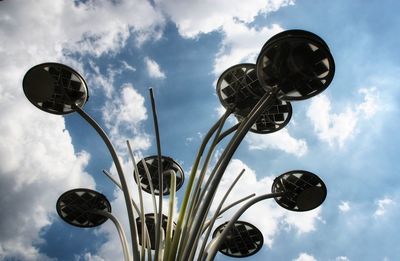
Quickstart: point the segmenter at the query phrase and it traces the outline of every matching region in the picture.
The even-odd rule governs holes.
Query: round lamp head
[[[290,102],[276,99],[273,105],[263,112],[254,124],[250,129],[250,131],[255,133],[262,134],[266,134],[275,132],[285,127],[289,122],[291,118],[292,114],[292,107]],[[250,111],[242,111],[235,114],[236,118],[241,121],[247,116]]]
[[[256,70],[256,65],[245,63],[243,64],[238,64],[229,68],[221,74],[217,82],[216,90],[221,103],[226,109],[233,109],[234,113],[239,113],[242,111],[250,111],[263,95],[265,91],[261,86],[258,80]]]
[[[68,191],[62,194],[59,198],[56,205],[57,212],[60,217],[66,222],[74,226],[87,228],[90,227],[95,227],[100,225],[104,223],[108,218],[98,214],[94,214],[93,211],[105,211],[111,213],[111,207],[110,203],[104,195],[98,192],[88,189],[83,188],[79,188]]]
[[[276,202],[283,208],[293,211],[307,211],[319,207],[324,201],[327,194],[327,190],[323,181],[316,175],[310,172],[301,170],[295,170],[283,174],[274,179],[272,187],[272,193],[285,192],[285,195],[275,198]]]
[[[82,108],[88,99],[88,90],[86,82],[80,74],[71,68],[65,65],[57,63],[44,63],[32,67],[25,75],[23,81],[23,89],[26,96],[30,102],[40,109],[49,113],[63,115],[73,112],[75,105]]]
[[[262,248],[264,240],[263,241],[263,236],[259,229],[253,225],[249,223],[241,221],[235,221],[234,225],[230,231],[226,235],[221,244],[218,251],[227,256],[240,258],[243,257],[247,257],[255,254]],[[225,228],[228,223],[227,222],[217,227],[213,234],[213,238],[217,237]]]
[[[303,100],[315,96],[327,88],[333,79],[335,68],[334,60],[326,43],[318,36],[310,32],[299,30],[289,30],[280,33],[269,39],[263,47],[257,59],[257,72],[258,78],[263,88],[267,91],[278,87],[278,98],[285,100]]]
[[[155,230],[156,228],[155,223],[157,216],[158,215],[151,213],[147,213],[149,214],[145,214],[145,222],[150,239],[151,247],[152,250],[155,250],[155,237],[156,235]],[[139,239],[139,244],[142,245],[142,233],[141,220],[139,216],[137,219],[136,217],[136,222]],[[166,235],[167,224],[168,220],[168,216],[162,215],[161,227],[162,227],[164,235],[164,239]],[[173,222],[173,230],[174,232],[174,227],[175,225]]]
[[[176,176],[176,191],[180,189],[184,182],[184,173],[182,169],[179,164],[170,157],[162,156],[161,163],[162,161],[163,173],[162,172],[163,180],[163,195],[170,195],[170,175],[173,174]],[[155,195],[160,195],[160,188],[158,172],[158,157],[159,156],[155,155],[144,158],[148,170],[151,178],[151,180]],[[147,177],[146,170],[141,159],[137,164],[138,169],[141,188],[147,193],[151,193],[150,182]],[[136,176],[134,176],[137,183]]]

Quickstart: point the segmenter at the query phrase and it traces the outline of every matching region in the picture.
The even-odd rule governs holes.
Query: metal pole
[[[201,233],[201,228],[209,209],[220,181],[234,153],[245,136],[248,131],[264,110],[272,105],[275,100],[278,89],[274,89],[264,95],[240,125],[237,131],[222,154],[211,175],[213,179],[211,183],[209,191],[205,195],[205,197],[201,199],[201,203],[190,231],[187,246],[185,249],[181,260],[187,261],[190,253],[190,248],[194,243],[198,233]]]
[[[98,124],[98,123],[87,114],[82,109],[75,105],[74,104],[74,109],[94,128],[103,140],[107,147],[110,153],[114,163],[121,183],[121,187],[124,195],[125,202],[127,209],[130,228],[132,244],[133,260],[140,260],[139,250],[138,249],[137,234],[134,214],[133,205],[132,206],[130,191],[123,172],[121,164],[119,160],[116,152],[110,140],[102,128]]]
[[[120,223],[116,217],[110,213],[105,211],[93,211],[94,214],[101,215],[110,219],[114,224],[118,232],[123,250],[124,258],[125,261],[130,261],[131,259],[131,257],[129,251],[128,243],[124,232]]]
[[[156,140],[157,149],[158,167],[159,189],[159,210],[157,214],[158,214],[156,219],[155,242],[155,260],[158,261],[160,253],[159,254],[160,244],[160,234],[162,227],[162,211],[163,189],[163,171],[162,160],[161,147],[159,130],[156,110],[154,96],[152,88],[149,89],[150,94],[152,111],[154,125]]]
[[[230,231],[234,224],[245,211],[250,207],[256,203],[263,200],[271,198],[279,197],[283,196],[286,192],[278,192],[280,193],[275,193],[265,194],[257,197],[251,200],[241,207],[234,215],[230,220],[223,230],[220,235],[213,240],[207,247],[205,254],[202,259],[204,261],[211,261],[215,258],[216,252],[217,252],[219,248],[221,243],[225,237],[228,232]]]

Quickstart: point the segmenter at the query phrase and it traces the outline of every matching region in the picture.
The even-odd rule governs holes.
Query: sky
[[[281,208],[272,200],[261,202],[249,209],[240,219],[256,225],[264,235],[264,247],[246,260],[320,261],[399,260],[400,168],[398,164],[400,122],[396,119],[399,113],[400,87],[397,78],[400,72],[400,37],[399,2],[394,0],[339,0],[335,1],[289,0],[222,0],[218,1],[140,0],[2,0],[0,4],[0,213],[0,260],[36,260],[85,261],[122,260],[122,252],[115,229],[110,221],[95,229],[75,228],[60,219],[55,210],[56,201],[63,192],[75,188],[92,188],[102,193],[111,201],[113,214],[127,226],[126,210],[122,194],[102,173],[103,168],[116,175],[110,156],[100,138],[76,113],[63,116],[49,114],[37,109],[24,97],[21,81],[29,67],[45,62],[56,62],[68,65],[83,75],[88,84],[90,98],[84,108],[108,133],[118,152],[126,173],[131,173],[132,167],[125,141],[130,140],[137,160],[157,153],[151,115],[149,88],[153,88],[157,105],[163,154],[174,158],[188,174],[202,138],[224,110],[216,94],[215,84],[220,74],[232,65],[244,62],[255,63],[262,46],[272,36],[287,29],[301,29],[313,32],[325,40],[335,60],[336,70],[334,79],[326,91],[308,100],[292,102],[293,114],[290,124],[278,132],[266,135],[247,134],[226,171],[216,196],[217,202],[243,167],[247,170],[229,197],[228,203],[252,193],[259,195],[269,192],[274,177],[291,170],[302,169],[316,173],[325,183],[328,190],[327,198],[321,207],[305,213],[290,212]],[[182,199],[185,183],[177,195],[175,217]],[[152,211],[151,198],[145,197],[146,212]],[[233,259],[219,253],[214,260],[227,261]],[[235,212],[233,208],[216,225],[223,223]],[[136,201],[138,196],[131,176],[129,180]],[[229,117],[227,127],[235,123],[235,118]],[[224,143],[217,151],[216,157],[221,153]]]

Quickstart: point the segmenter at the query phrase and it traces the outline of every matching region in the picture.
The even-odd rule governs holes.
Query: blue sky
[[[255,62],[262,45],[273,35],[286,29],[303,29],[316,33],[327,42],[335,60],[336,72],[332,84],[325,92],[309,100],[293,103],[293,118],[285,129],[267,136],[247,135],[227,170],[216,197],[219,198],[242,168],[247,168],[240,185],[234,189],[229,202],[254,192],[260,195],[269,191],[273,177],[293,169],[304,169],[315,173],[323,179],[328,189],[327,199],[320,208],[306,213],[291,213],[280,208],[274,201],[262,202],[251,208],[241,219],[255,224],[264,234],[264,248],[248,260],[318,261],[398,260],[400,256],[398,230],[400,214],[400,182],[398,160],[400,139],[398,135],[400,87],[397,78],[400,72],[399,3],[393,0],[378,1],[344,0],[331,1],[289,0],[250,1],[230,0],[213,1],[143,0],[96,1],[28,0],[2,0],[0,4],[0,208],[0,260],[78,260],[123,260],[115,229],[109,221],[97,229],[77,229],[61,221],[55,212],[55,201],[64,191],[79,187],[93,188],[103,193],[112,201],[113,213],[126,225],[126,213],[121,194],[102,173],[103,168],[115,173],[105,147],[93,131],[78,115],[56,116],[38,110],[23,96],[22,79],[28,68],[43,62],[65,63],[80,72],[88,82],[90,98],[84,109],[106,129],[117,148],[127,173],[132,170],[125,145],[125,139],[131,140],[136,158],[156,154],[148,91],[149,86],[154,89],[157,103],[163,153],[176,159],[188,174],[202,137],[223,111],[215,91],[215,82],[226,68],[241,62]],[[177,213],[185,185],[178,193]],[[233,260],[218,253],[216,260]],[[229,218],[231,211],[219,223]]]

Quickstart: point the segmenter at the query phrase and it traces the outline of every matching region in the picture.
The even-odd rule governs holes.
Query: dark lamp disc
[[[311,210],[321,205],[325,200],[327,193],[326,187],[323,181],[316,175],[310,172],[301,170],[295,170],[283,174],[274,179],[272,187],[272,193],[285,192],[285,195],[275,198],[276,202],[283,208],[293,211],[306,211]]]
[[[325,190],[321,187],[311,187],[306,189],[299,194],[297,198],[297,205],[298,205],[300,209],[313,209],[317,207],[322,204],[321,199],[326,197],[325,196]]]
[[[170,157],[162,156],[161,163],[162,161],[163,173],[162,172],[163,180],[163,195],[170,195],[170,184],[171,172],[176,176],[176,192],[180,189],[184,182],[184,174],[183,170],[179,164]],[[158,155],[154,155],[144,158],[144,159],[151,178],[151,180],[155,195],[160,195],[160,188],[158,170]],[[141,159],[137,164],[138,169],[141,188],[147,193],[151,193],[150,183],[147,177],[146,170]],[[136,182],[138,182],[135,175],[134,177]]]
[[[218,251],[227,256],[239,258],[243,257],[247,257],[255,254],[262,248],[264,240],[262,234],[258,228],[251,224],[243,221],[236,221],[233,226],[231,230],[227,233],[221,244]],[[225,228],[228,223],[227,222],[217,227],[213,234],[213,238],[217,237]]]
[[[155,231],[156,227],[155,226],[155,222],[157,217],[158,216],[152,213],[147,213],[149,214],[145,214],[145,222],[150,239],[151,247],[152,250],[155,250],[155,235],[156,235]],[[141,220],[139,216],[137,219],[136,217],[136,222],[139,239],[139,244],[142,245],[142,233]],[[162,222],[161,226],[164,234],[164,239],[166,235],[167,224],[168,220],[168,216],[162,215]],[[173,232],[174,230],[175,225],[173,222]]]
[[[291,118],[292,114],[292,107],[290,102],[276,99],[275,103],[261,114],[257,121],[253,125],[249,131],[260,134],[266,134],[275,132],[285,127],[289,122]],[[241,121],[247,116],[250,111],[240,111],[239,113],[235,113],[236,118]]]
[[[221,103],[226,109],[233,109],[235,113],[239,113],[242,111],[250,111],[263,95],[264,95],[265,91],[261,86],[258,80],[256,70],[256,64],[243,63],[245,64],[238,64],[231,67],[222,73],[217,82],[216,90]]]
[[[66,222],[74,226],[87,228],[91,227],[95,227],[100,225],[104,223],[108,218],[98,214],[94,214],[93,211],[102,211],[111,213],[111,207],[110,203],[104,195],[98,192],[88,189],[83,188],[79,188],[68,191],[62,194],[59,198],[56,205],[57,212],[60,217]]]
[[[258,57],[256,66],[258,78],[263,88],[268,91],[272,89],[278,88],[278,98],[285,100],[303,100],[315,96],[327,88],[333,79],[335,68],[334,60],[326,43],[318,36],[310,32],[299,30],[287,30],[276,35],[266,42],[261,51]]]
[[[81,75],[71,68],[65,65],[57,63],[44,63],[32,67],[25,75],[23,81],[23,89],[26,96],[30,102],[43,111],[54,114],[67,114],[74,111],[74,104],[81,108],[82,108],[88,99],[88,89],[85,81]]]

